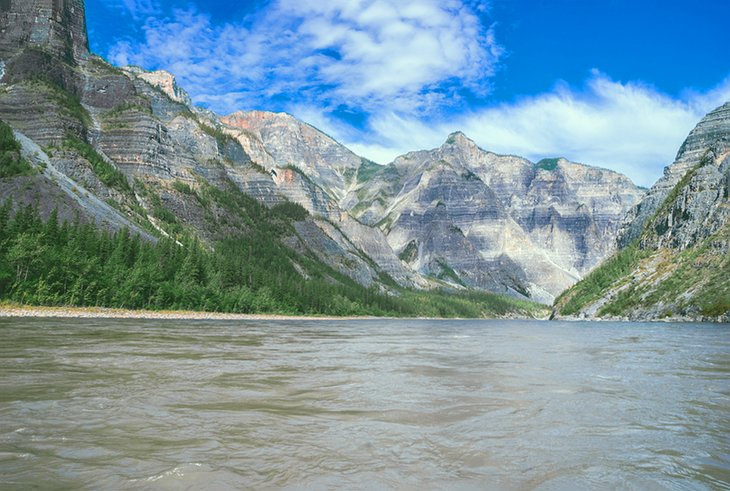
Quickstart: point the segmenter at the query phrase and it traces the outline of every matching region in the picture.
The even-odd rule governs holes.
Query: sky
[[[686,135],[707,112],[730,100],[730,39],[726,25],[730,15],[730,0],[122,0],[86,0],[91,49],[117,65],[134,64],[148,70],[164,69],[174,74],[195,103],[223,115],[250,109],[288,112],[328,133],[362,156],[383,164],[408,151],[439,147],[452,131],[462,131],[487,151],[524,156],[534,161],[558,156],[623,172],[640,185],[651,186],[673,160]]]

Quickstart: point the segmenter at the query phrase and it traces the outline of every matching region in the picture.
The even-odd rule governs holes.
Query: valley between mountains
[[[383,166],[364,159],[316,128],[287,114],[245,110],[222,117],[194,105],[171,73],[113,66],[88,51],[83,0],[10,0],[0,10],[0,157],[0,299],[32,304],[308,314],[436,316],[546,316],[555,301],[553,316],[729,321],[730,309],[730,198],[730,102],[712,112],[697,125],[662,178],[648,192],[616,172],[558,158],[531,161],[482,149],[462,132],[446,135],[440,148],[412,151]]]

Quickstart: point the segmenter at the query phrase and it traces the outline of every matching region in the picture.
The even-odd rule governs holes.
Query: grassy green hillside
[[[651,313],[654,318],[682,316],[715,318],[730,312],[730,256],[722,250],[730,240],[730,226],[725,226],[722,230],[692,247],[680,252],[667,249],[644,251],[633,245],[621,251],[572,288],[561,295],[555,302],[556,313],[567,316],[576,315],[592,305],[597,308],[595,314],[600,317],[609,316],[629,317],[638,312]]]

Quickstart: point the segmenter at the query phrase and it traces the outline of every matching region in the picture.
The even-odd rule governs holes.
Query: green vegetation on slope
[[[385,169],[385,166],[380,165],[367,159],[362,159],[362,163],[357,170],[357,182],[361,183],[369,181],[372,177],[381,172]]]
[[[221,205],[234,208],[251,223],[247,232],[215,242],[209,249],[192,238],[184,238],[182,247],[172,240],[162,239],[156,243],[146,242],[124,230],[113,235],[81,222],[59,223],[54,213],[45,223],[33,207],[25,207],[12,216],[10,202],[0,207],[0,299],[26,304],[159,309],[181,309],[249,313],[476,317],[517,312],[543,314],[540,306],[492,294],[469,292],[459,295],[431,292],[400,291],[397,296],[384,294],[374,288],[365,288],[310,256],[298,254],[282,244],[280,239],[293,231],[287,216],[300,213],[292,207],[269,210],[242,194],[205,189],[209,199]]]
[[[415,240],[411,240],[407,245],[401,252],[398,256],[400,260],[409,263],[413,262],[418,256],[418,246]]]
[[[642,259],[648,257],[650,253],[639,248],[637,244],[633,243],[610,258],[573,287],[560,295],[555,302],[562,315],[574,315],[591,303],[601,298],[610,287],[623,280],[633,271]]]
[[[230,135],[222,131],[220,128],[204,122],[188,108],[185,106],[180,115],[195,122],[197,124],[201,131],[215,139],[220,149],[225,148],[227,144],[236,144],[238,143],[236,139]],[[168,95],[159,89],[157,89],[162,93],[169,99]]]
[[[304,207],[297,203],[286,201],[276,205],[270,210],[276,215],[282,218],[290,220],[294,222],[305,220],[309,215],[309,213]]]
[[[556,169],[560,158],[546,158],[541,160],[536,164],[536,168],[548,171],[552,171]]]
[[[101,182],[110,187],[118,190],[122,192],[130,192],[131,189],[124,174],[109,163],[89,144],[76,138],[68,137],[63,141],[62,148],[73,151],[88,161],[91,165],[94,172]]]
[[[68,116],[82,123],[85,128],[89,128],[92,124],[91,117],[88,112],[81,103],[79,97],[71,93],[59,84],[48,77],[38,75],[34,75],[22,83],[32,87],[37,90],[46,92],[51,99],[59,105]]]
[[[36,172],[28,162],[20,154],[21,147],[15,138],[11,127],[2,121],[0,121],[0,178],[28,175],[32,175]]]
[[[723,252],[723,247],[715,247],[715,244],[724,244],[730,241],[730,226],[725,226],[723,230],[704,240],[700,244],[673,255],[656,266],[657,272],[665,274],[658,284],[647,282],[631,284],[612,299],[599,311],[599,315],[625,315],[638,308],[647,308],[657,305],[666,305],[666,310],[660,314],[667,316],[678,314],[699,314],[714,317],[730,312],[730,256]]]
[[[706,151],[699,163],[690,169],[678,182],[670,192],[654,215],[649,219],[644,227],[642,238],[645,239],[652,236],[660,236],[665,234],[669,228],[669,223],[665,220],[657,222],[661,217],[665,217],[675,203],[681,192],[691,181],[699,169],[709,162],[708,154]]]
[[[128,112],[137,112],[152,115],[152,109],[148,106],[142,105],[141,103],[133,102],[123,102],[102,115],[104,119],[112,119],[124,114]]]
[[[439,270],[435,275],[435,277],[441,280],[446,281],[450,281],[461,286],[465,286],[465,285],[459,276],[448,264],[444,259],[436,259],[436,266],[438,266]]]
[[[730,312],[730,257],[724,251],[730,239],[730,225],[726,225],[717,233],[682,251],[646,249],[639,248],[639,243],[646,242],[651,244],[656,237],[666,233],[669,226],[666,216],[684,188],[688,186],[699,169],[710,162],[707,151],[697,165],[690,169],[674,187],[653,216],[647,221],[640,239],[616,254],[595,270],[590,275],[560,296],[554,304],[562,315],[575,315],[585,307],[606,296],[611,289],[623,287],[599,309],[597,316],[625,316],[636,310],[651,310],[659,306],[661,316],[684,315],[700,315],[714,317]],[[643,277],[638,280],[633,277],[640,271]],[[651,257],[652,265],[641,264]]]

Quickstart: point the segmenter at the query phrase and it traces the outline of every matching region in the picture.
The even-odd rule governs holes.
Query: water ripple
[[[728,326],[467,321],[304,321],[194,322],[175,321],[2,319],[0,323],[0,471],[3,489],[54,488],[91,489],[493,489],[497,490],[628,489],[730,489],[730,331]]]

